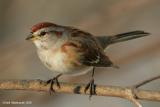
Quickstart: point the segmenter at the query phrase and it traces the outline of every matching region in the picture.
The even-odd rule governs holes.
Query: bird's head
[[[52,23],[46,22],[41,22],[43,23],[39,23],[32,26],[30,35],[26,38],[26,40],[30,40],[35,44],[37,48],[42,49],[47,49],[54,45],[62,35],[62,34],[64,30],[63,28],[58,25]]]

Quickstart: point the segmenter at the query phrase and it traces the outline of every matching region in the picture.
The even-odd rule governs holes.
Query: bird
[[[94,76],[94,72],[96,67],[110,67],[119,68],[118,66],[114,64],[106,54],[104,50],[110,45],[117,43],[134,39],[146,36],[148,36],[150,33],[140,30],[132,31],[111,36],[97,36],[88,32],[82,30],[75,27],[59,25],[54,23],[48,22],[41,22],[32,26],[30,34],[27,36],[26,40],[29,40],[33,42],[37,49],[37,52],[40,59],[45,66],[50,70],[59,74],[46,82],[49,84],[50,82],[50,92],[55,92],[54,88],[53,90],[53,85],[56,84],[60,89],[60,85],[58,79],[58,78],[63,75],[81,75],[87,73],[88,71],[92,71],[92,73],[91,80],[86,84],[85,91],[84,89],[85,93],[89,90],[90,96],[96,94],[95,89]]]

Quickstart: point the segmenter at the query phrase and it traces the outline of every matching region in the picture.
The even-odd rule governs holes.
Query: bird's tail
[[[97,38],[102,47],[105,48],[109,45],[112,44],[125,41],[134,39],[146,36],[147,36],[151,33],[149,33],[142,31],[133,31],[131,32],[130,32],[119,34],[112,36],[98,36]]]
[[[110,40],[109,38],[110,42],[109,43],[111,44],[119,42],[121,42],[129,40],[138,38],[146,36],[150,35],[149,34],[149,33],[142,31],[131,31],[133,32],[129,32],[115,35],[116,36],[110,36]]]

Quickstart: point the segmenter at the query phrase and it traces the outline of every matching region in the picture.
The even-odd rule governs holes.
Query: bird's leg
[[[96,93],[95,89],[96,87],[95,83],[94,85],[94,80],[93,76],[94,76],[95,67],[93,67],[92,74],[92,78],[88,84],[86,86],[84,90],[85,94],[89,88],[89,94],[90,94],[89,98],[91,98],[93,94],[94,96]]]
[[[50,82],[50,91],[49,89],[51,95],[52,92],[55,92],[54,88],[53,90],[53,86],[56,82],[57,87],[60,88],[60,85],[58,79],[62,74],[58,74],[57,76],[52,78],[53,79],[48,80],[47,83],[48,85]]]

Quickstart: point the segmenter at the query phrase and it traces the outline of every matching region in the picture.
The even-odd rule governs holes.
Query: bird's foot
[[[96,90],[94,89],[96,89],[96,85],[94,83],[94,79],[92,77],[92,79],[86,86],[84,90],[85,94],[86,93],[88,89],[89,91],[89,99],[91,99],[92,95],[95,95],[96,94]]]
[[[55,89],[54,91],[53,87],[56,83],[56,85],[59,89],[60,88],[60,84],[58,80],[58,78],[63,74],[60,74],[55,77],[51,79],[46,82],[48,84],[50,84],[50,90],[49,88],[50,95],[53,93],[55,93]]]

